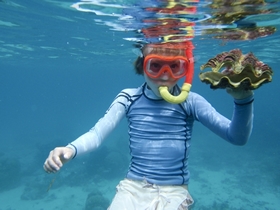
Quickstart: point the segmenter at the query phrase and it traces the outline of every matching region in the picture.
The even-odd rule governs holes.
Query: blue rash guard
[[[146,83],[140,87],[133,89],[125,89],[119,93],[104,116],[96,124],[90,131],[86,133],[67,146],[75,150],[78,155],[97,148],[106,137],[116,126],[123,117],[126,116],[129,124],[129,128],[131,159],[130,166],[127,175],[127,179],[138,180],[145,180],[150,183],[161,185],[179,185],[188,184],[189,179],[188,162],[189,150],[192,131],[194,121],[198,121],[222,138],[233,144],[242,145],[246,143],[251,133],[252,128],[253,110],[253,95],[247,98],[240,100],[235,100],[234,113],[231,121],[220,114],[202,97],[196,93],[190,92],[186,102],[179,104],[171,104],[158,97],[149,89]],[[180,92],[179,86],[173,87],[173,95],[178,95]]]

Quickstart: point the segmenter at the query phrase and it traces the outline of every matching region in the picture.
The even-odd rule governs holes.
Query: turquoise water
[[[68,164],[56,175],[46,175],[42,166],[50,150],[57,146],[64,146],[91,128],[104,113],[116,95],[124,88],[140,86],[144,81],[142,77],[134,74],[133,63],[136,57],[134,43],[126,38],[144,38],[132,30],[128,22],[119,17],[125,6],[135,5],[132,1],[128,2],[113,1],[114,5],[122,5],[122,8],[86,7],[108,14],[104,15],[78,11],[72,7],[73,1],[18,1],[1,0],[0,5],[0,160],[0,210],[21,209],[84,209],[88,193],[97,193],[95,204],[99,202],[103,209],[109,203],[115,192],[115,186],[125,175],[129,158],[127,129],[125,119],[96,152],[77,159]],[[246,146],[236,147],[220,139],[198,123],[195,124],[191,150],[190,165],[191,174],[190,191],[196,203],[194,209],[234,209],[275,210],[280,209],[280,153],[279,82],[280,77],[277,70],[280,62],[279,2],[275,1],[274,16],[267,17],[265,21],[259,17],[251,17],[259,23],[276,27],[277,31],[272,35],[251,40],[224,41],[211,38],[201,33],[196,35],[193,40],[195,46],[196,70],[192,90],[202,95],[218,110],[227,117],[231,117],[233,101],[223,90],[212,90],[198,79],[199,66],[218,53],[240,47],[244,53],[252,52],[261,60],[271,66],[274,71],[273,81],[255,91],[255,102],[254,129],[250,140]],[[137,19],[132,25],[136,28]]]

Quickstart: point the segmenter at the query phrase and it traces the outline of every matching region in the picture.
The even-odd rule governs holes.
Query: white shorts
[[[185,185],[179,186],[175,185],[161,186],[153,184],[150,184],[145,181],[135,181],[127,179],[123,179],[117,187],[117,192],[108,210],[188,210],[189,208],[194,202]]]

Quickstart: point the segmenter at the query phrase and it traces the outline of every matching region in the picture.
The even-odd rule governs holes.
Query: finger
[[[64,148],[63,151],[63,155],[61,156],[61,160],[63,164],[67,162],[73,157],[74,153],[73,149],[69,148]]]
[[[62,163],[60,159],[57,155],[55,151],[51,151],[48,158],[46,159],[45,164],[44,163],[46,169],[52,172],[57,171],[62,167]]]
[[[62,164],[61,156],[63,159],[63,154],[61,149],[57,148],[55,149],[54,150],[50,152],[49,158],[48,158],[50,161],[51,166],[53,166],[55,163],[55,166],[62,167],[63,163]]]
[[[45,163],[43,166],[44,170],[48,173],[53,173],[53,170]]]
[[[52,172],[60,170],[60,169],[62,166],[61,164],[61,166],[56,163],[53,159],[49,158],[48,158],[45,163],[46,168]]]
[[[56,169],[62,167],[63,165],[63,164],[59,156],[53,156],[52,162],[51,160],[50,162],[52,167],[55,167]]]
[[[233,89],[229,87],[227,87],[226,90],[227,93],[230,94],[233,92]]]
[[[72,155],[72,153],[70,152],[68,152],[63,155],[63,159],[67,161],[71,159]]]
[[[44,170],[48,173],[56,173],[58,170],[50,166],[47,161],[46,161],[43,166]]]

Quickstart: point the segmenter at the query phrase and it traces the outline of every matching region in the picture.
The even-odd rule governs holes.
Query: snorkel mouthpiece
[[[160,86],[159,89],[160,94],[164,100],[165,100],[170,103],[174,104],[178,104],[183,102],[187,99],[189,92],[191,88],[191,84],[187,83],[184,83],[181,89],[181,93],[177,96],[173,96],[173,95],[169,93],[168,88],[167,86]]]

